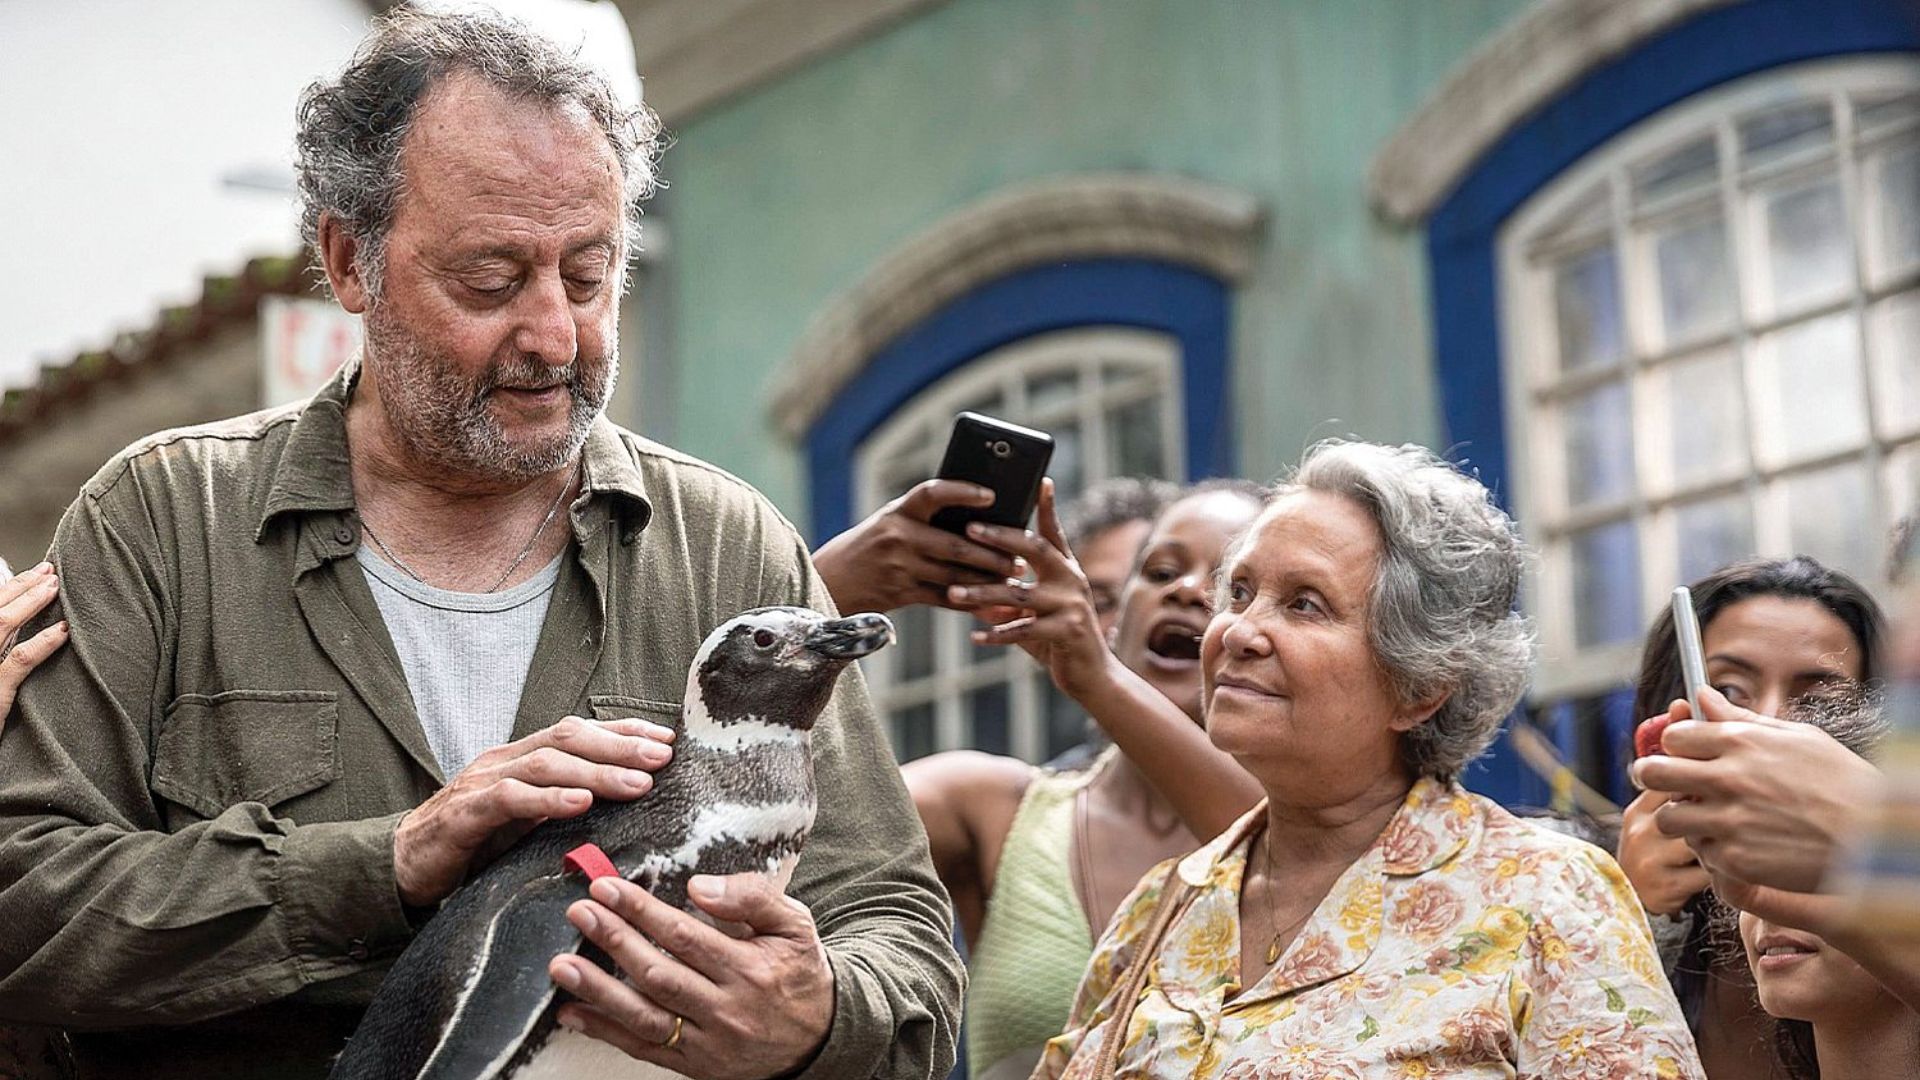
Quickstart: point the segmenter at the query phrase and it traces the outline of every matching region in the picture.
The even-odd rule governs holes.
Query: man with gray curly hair
[[[617,374],[617,305],[660,138],[652,115],[619,106],[604,81],[570,54],[497,14],[401,14],[379,21],[345,72],[302,98],[298,142],[304,229],[335,297],[366,323],[365,353],[306,403],[136,442],[92,479],[64,519],[51,552],[63,586],[59,609],[72,638],[22,690],[0,763],[0,1020],[69,1028],[82,1077],[321,1077],[413,928],[477,866],[537,822],[644,795],[667,758],[687,669],[707,631],[742,610],[776,604],[833,609],[799,535],[760,494],[719,470],[617,428],[602,415]],[[950,912],[858,674],[847,675],[814,730],[818,820],[787,897],[758,875],[693,881],[694,899],[712,918],[750,928],[737,939],[664,905],[621,892],[586,933],[625,967],[626,981],[564,956],[547,970],[574,997],[559,1021],[655,1064],[717,1077],[935,1077],[951,1066],[962,973],[949,941]],[[628,964],[635,927],[676,947]]]

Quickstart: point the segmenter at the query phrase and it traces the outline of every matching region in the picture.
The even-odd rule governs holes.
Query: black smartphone
[[[976,520],[1023,529],[1033,515],[1055,442],[1045,433],[972,412],[958,413],[937,477],[967,481],[993,490],[996,499],[990,507],[943,507],[930,520],[936,526],[963,535],[968,524]]]

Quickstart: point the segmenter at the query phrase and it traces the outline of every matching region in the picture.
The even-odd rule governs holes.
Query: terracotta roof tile
[[[216,332],[256,320],[261,299],[270,295],[323,295],[304,270],[312,263],[305,251],[290,256],[252,258],[238,275],[206,277],[200,297],[193,304],[164,307],[151,327],[120,334],[107,349],[82,351],[64,364],[44,365],[35,384],[7,390],[0,397],[0,446],[4,446],[87,399],[102,385],[135,377],[165,367],[185,347],[205,341]]]

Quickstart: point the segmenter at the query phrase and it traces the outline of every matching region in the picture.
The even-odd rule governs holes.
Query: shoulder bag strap
[[[1144,989],[1151,969],[1170,927],[1196,890],[1181,878],[1176,867],[1146,930],[1140,939],[1135,957],[1120,982],[1113,1013],[1107,1023],[1108,1031],[1094,1080],[1114,1080],[1132,1014]]]

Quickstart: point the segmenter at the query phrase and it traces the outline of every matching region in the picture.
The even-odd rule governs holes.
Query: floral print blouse
[[[1342,1080],[1379,1077],[1702,1078],[1693,1041],[1660,965],[1640,903],[1612,857],[1583,842],[1531,825],[1451,783],[1419,780],[1373,846],[1341,875],[1271,971],[1241,992],[1239,895],[1250,844],[1265,823],[1264,803],[1205,847],[1150,871],[1120,908],[1098,945],[1078,992],[1067,1032],[1051,1041],[1033,1078],[1079,1080],[1093,1076],[1116,1004],[1113,999],[1170,876],[1176,873],[1198,891],[1169,932],[1127,1028],[1118,1076],[1162,1080]]]

